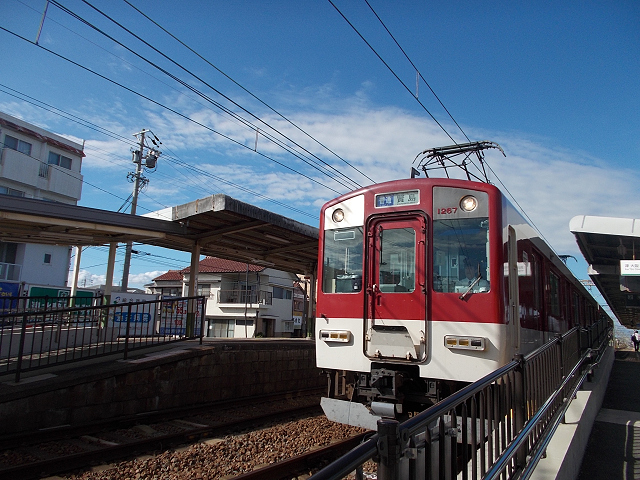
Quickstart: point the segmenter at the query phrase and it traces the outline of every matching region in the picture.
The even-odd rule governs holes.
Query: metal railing
[[[217,293],[217,302],[220,303],[249,304],[259,304],[272,305],[272,292],[262,291],[234,290],[219,290]]]
[[[73,297],[27,297],[3,298],[0,304],[4,307],[0,314],[0,374],[14,374],[18,382],[21,372],[122,352],[124,360],[132,350],[198,337],[202,343],[206,298],[202,296],[192,297],[182,297],[142,302],[102,305],[102,298]],[[81,300],[90,302],[83,305],[77,305]]]
[[[559,335],[537,350],[526,356],[518,356],[508,364],[401,424],[391,419],[378,420],[378,431],[368,440],[311,477],[312,480],[338,480],[355,470],[357,479],[362,479],[363,463],[372,460],[377,462],[377,480],[486,479],[528,479],[557,427],[563,420],[567,408],[585,379],[589,377],[605,351],[613,329],[607,320],[603,319],[589,329],[575,328],[563,335]]]

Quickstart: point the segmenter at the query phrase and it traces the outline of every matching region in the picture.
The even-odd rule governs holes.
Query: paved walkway
[[[640,354],[632,351],[617,351],[602,406],[594,422],[577,480],[625,480],[640,479]]]

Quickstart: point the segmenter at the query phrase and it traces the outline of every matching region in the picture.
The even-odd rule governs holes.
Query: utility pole
[[[152,142],[156,148],[161,143],[153,133],[149,130],[144,129],[133,136],[140,137],[139,148],[133,152],[132,160],[136,167],[136,171],[128,174],[127,179],[134,184],[133,189],[130,215],[136,215],[138,196],[139,192],[147,185],[149,181],[142,173],[143,166],[142,161],[144,158],[145,162],[144,167],[152,171],[156,169],[157,160],[161,153],[158,149],[146,146],[145,141],[145,137],[148,132],[153,136]],[[125,257],[123,268],[123,275],[121,285],[122,291],[126,293],[128,286],[128,280],[132,250],[132,243],[130,240],[126,245]],[[143,153],[146,147],[148,151],[146,155]]]

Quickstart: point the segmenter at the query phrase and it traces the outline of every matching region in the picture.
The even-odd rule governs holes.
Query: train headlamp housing
[[[326,342],[348,343],[351,341],[352,335],[350,331],[346,330],[320,330],[319,335],[320,339]]]
[[[478,201],[476,197],[472,195],[465,195],[460,201],[460,206],[463,211],[467,212],[471,212],[475,210],[478,206]]]
[[[335,223],[339,223],[343,221],[344,219],[344,211],[340,208],[335,209],[332,214],[332,219]]]
[[[486,346],[485,338],[481,337],[477,337],[456,335],[446,335],[444,338],[444,344],[446,348],[453,349],[473,350],[484,351]]]

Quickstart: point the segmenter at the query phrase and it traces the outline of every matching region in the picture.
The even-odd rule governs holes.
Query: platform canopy
[[[197,240],[203,254],[259,265],[268,266],[295,273],[313,273],[317,262],[319,229],[232,198],[223,194],[217,194],[181,205],[146,214],[146,218],[166,219],[188,228],[190,233],[182,239],[183,247],[178,249],[186,250]],[[168,245],[161,240],[154,240],[152,244],[175,249],[177,239],[172,239]]]
[[[589,266],[588,274],[621,324],[629,328],[640,328],[640,219],[601,217],[580,215],[570,219],[570,230],[575,236],[579,247]]]
[[[132,241],[182,251],[193,252],[195,245],[199,246],[201,254],[272,267],[294,273],[313,274],[317,260],[318,229],[221,194],[217,194],[198,200],[143,216],[139,216],[31,199],[0,195],[0,241],[8,242],[92,246]]]

